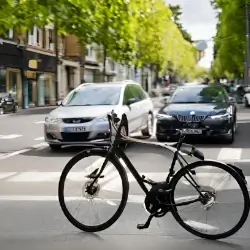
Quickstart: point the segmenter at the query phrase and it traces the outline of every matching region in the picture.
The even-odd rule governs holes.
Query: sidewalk
[[[58,106],[46,106],[44,107],[37,107],[25,109],[21,109],[16,113],[8,114],[11,115],[15,115],[13,116],[22,115],[33,115],[46,114],[50,112]]]

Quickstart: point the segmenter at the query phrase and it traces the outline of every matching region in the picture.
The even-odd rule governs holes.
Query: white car
[[[243,102],[245,106],[246,107],[250,107],[250,87],[247,87],[243,90],[246,92],[243,97]]]
[[[107,118],[107,113],[113,110],[120,116],[125,113],[127,117],[127,123],[123,130],[128,134],[141,131],[142,135],[149,137],[152,135],[153,131],[154,118],[153,113],[153,104],[147,93],[143,89],[140,84],[133,81],[125,81],[121,82],[82,84],[68,94],[68,95],[61,103],[59,107],[54,110],[45,118],[44,131],[44,137],[46,142],[50,145],[51,149],[60,149],[62,145],[71,145],[92,140],[109,138],[109,130]]]

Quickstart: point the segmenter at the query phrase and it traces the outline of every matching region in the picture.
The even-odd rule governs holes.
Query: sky
[[[216,15],[210,4],[210,0],[166,0],[167,3],[172,5],[177,4],[181,5],[182,11],[181,21],[183,26],[192,36],[192,40],[211,40],[207,42],[208,47],[205,52],[205,57],[200,60],[199,65],[205,67],[209,68],[213,59],[213,43],[211,39],[215,35],[216,31],[216,25],[217,21],[216,19]]]

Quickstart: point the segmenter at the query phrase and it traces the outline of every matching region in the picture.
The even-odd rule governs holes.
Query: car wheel
[[[249,107],[249,103],[247,98],[245,97],[244,99],[244,103],[245,107]]]
[[[167,142],[168,141],[165,137],[157,136],[156,134],[156,137],[157,141],[162,142]]]
[[[232,125],[231,132],[228,136],[227,134],[226,141],[227,144],[232,144],[234,142],[235,138],[236,124],[236,123],[235,121]]]
[[[16,113],[18,109],[18,106],[16,104],[13,110],[13,113]]]
[[[152,114],[150,113],[148,114],[147,123],[147,127],[145,129],[141,130],[142,135],[150,138],[153,134],[154,120],[154,118]]]
[[[0,108],[0,115],[3,115],[4,113],[4,109],[2,108]]]
[[[51,150],[56,151],[60,150],[61,149],[61,145],[49,144],[49,145],[51,149]]]
[[[121,134],[123,134],[127,136],[128,136],[128,124],[124,125],[126,126],[122,126],[121,130]],[[128,143],[124,142],[122,143],[120,143],[119,146],[120,148],[125,149],[128,145]]]

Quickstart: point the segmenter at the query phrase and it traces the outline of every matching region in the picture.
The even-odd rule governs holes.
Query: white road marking
[[[44,140],[44,137],[37,137],[39,138],[35,138],[34,140],[39,141],[40,140]]]
[[[36,196],[18,195],[0,195],[0,201],[57,201],[58,203],[58,196]],[[145,196],[143,195],[129,195],[128,200],[128,202],[133,203],[140,203],[142,204],[145,198]],[[111,199],[107,200],[99,199],[97,200],[96,198],[96,201],[104,202],[104,201],[109,205],[113,206],[117,206],[116,202],[120,203],[121,201],[121,199]],[[83,197],[77,196],[79,197],[65,197],[65,201],[69,201],[86,200],[87,202],[87,199]]]
[[[4,172],[0,173],[0,180],[3,179],[7,178],[14,175],[19,174],[16,172]]]
[[[46,122],[44,121],[37,121],[33,123],[37,124],[44,124]]]
[[[36,149],[38,148],[45,147],[49,146],[48,145],[48,143],[47,142],[43,142],[43,143],[36,144],[30,147]]]
[[[11,157],[24,153],[30,151],[30,149],[24,149],[10,153],[6,154],[7,155],[0,156],[0,160],[1,160]]]
[[[9,135],[4,135],[0,136],[0,139],[12,139],[20,137],[24,136],[23,135],[15,134],[11,134]]]
[[[226,161],[225,160],[229,161],[230,160],[239,160],[241,157],[242,152],[242,148],[222,148],[220,151],[218,156],[217,159],[217,160],[221,161],[220,160]]]

